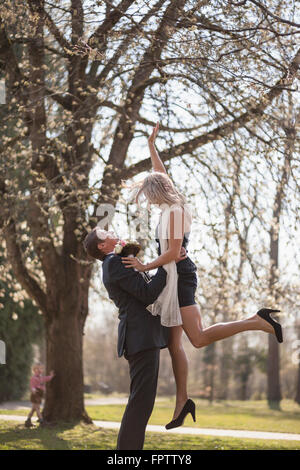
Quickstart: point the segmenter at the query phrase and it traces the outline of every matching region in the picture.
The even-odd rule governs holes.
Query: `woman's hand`
[[[148,144],[150,145],[154,145],[155,143],[156,138],[159,130],[159,123],[158,121],[156,125],[153,129],[152,133],[148,139]]]
[[[180,253],[179,257],[175,259],[175,263],[177,263],[187,258],[186,249],[183,247],[181,247]]]
[[[145,265],[144,265],[140,262],[138,258],[134,257],[130,256],[132,257],[122,257],[122,262],[125,266],[127,268],[133,268],[140,272],[142,272],[146,271]]]

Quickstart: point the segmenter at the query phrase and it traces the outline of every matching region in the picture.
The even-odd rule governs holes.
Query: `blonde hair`
[[[171,205],[178,204],[183,207],[186,202],[185,198],[175,187],[172,181],[167,174],[160,172],[152,172],[141,182],[133,186],[138,188],[135,196],[135,200],[139,205],[140,198],[143,194],[149,202],[153,204],[166,204]]]
[[[34,373],[37,368],[43,368],[43,365],[40,363],[35,363],[32,367],[32,373]]]

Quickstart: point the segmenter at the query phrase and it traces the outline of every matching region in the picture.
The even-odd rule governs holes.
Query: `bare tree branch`
[[[56,40],[65,51],[70,50],[71,45],[66,39],[54,22],[52,18],[48,12],[44,8],[44,0],[27,0],[30,10],[34,13],[39,14],[40,18],[44,18],[45,24],[49,30]]]
[[[102,49],[106,41],[105,35],[109,32],[120,19],[126,11],[134,2],[134,0],[122,0],[116,7],[109,11],[104,21],[96,30],[90,37],[88,41],[88,45],[93,46],[96,41],[100,53]],[[103,46],[99,47],[100,43]]]
[[[175,28],[176,20],[184,5],[184,0],[176,0],[167,7],[162,19],[153,37],[153,42],[146,50],[135,73],[130,86],[127,92],[126,104],[124,107],[124,111],[119,120],[117,128],[115,132],[108,161],[108,164],[118,168],[122,168],[125,160],[128,147],[132,139],[134,131],[134,124],[136,123],[143,98],[144,88],[140,89],[139,85],[148,79],[155,68],[168,38],[173,34]],[[102,182],[102,198],[111,200],[111,192],[109,188],[112,181],[111,171],[105,171]]]
[[[213,141],[223,138],[239,128],[244,126],[250,121],[258,117],[262,116],[266,108],[268,107],[275,97],[279,96],[286,85],[292,83],[299,69],[300,63],[300,50],[298,50],[287,71],[283,76],[261,100],[258,104],[250,107],[246,112],[227,123],[216,128],[200,136],[165,150],[160,153],[160,157],[164,161],[177,157],[186,153],[190,153],[197,148]],[[151,159],[147,158],[122,171],[121,177],[125,179],[129,178],[143,171],[149,170],[151,167]]]
[[[257,6],[265,13],[275,19],[280,23],[287,24],[294,27],[300,27],[300,24],[298,23],[293,22],[280,17],[271,12],[267,7],[260,2],[256,0],[247,0],[251,3]]]

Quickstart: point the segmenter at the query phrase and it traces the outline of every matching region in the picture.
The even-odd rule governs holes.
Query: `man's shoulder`
[[[115,254],[111,254],[106,257],[105,258],[103,262],[103,270],[107,272],[107,274],[111,277],[115,277],[124,271],[125,268],[123,262],[122,264],[121,256]]]
[[[116,254],[110,254],[104,259],[104,263],[110,268],[111,267],[118,267],[116,266],[122,267],[124,266],[121,260],[121,256],[120,256]]]
[[[104,264],[110,263],[115,261],[112,260],[117,260],[121,258],[120,256],[114,253],[108,253],[110,254],[106,255],[103,261],[103,265]]]

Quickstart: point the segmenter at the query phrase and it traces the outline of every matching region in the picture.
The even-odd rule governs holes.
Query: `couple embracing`
[[[129,399],[122,420],[117,443],[117,450],[136,450],[143,449],[146,427],[154,406],[158,378],[160,349],[168,347],[171,358],[176,385],[176,402],[172,420],[165,426],[168,430],[182,425],[187,414],[190,412],[195,422],[195,404],[187,395],[188,361],[182,343],[183,330],[195,348],[200,348],[243,331],[258,330],[275,335],[278,341],[282,342],[282,326],[269,315],[280,310],[262,309],[255,314],[244,320],[215,324],[207,328],[202,327],[200,310],[195,300],[195,295],[197,284],[197,268],[186,252],[192,220],[191,214],[184,197],[174,186],[155,148],[155,140],[160,126],[157,124],[148,140],[153,170],[139,185],[136,195],[136,202],[143,195],[149,203],[157,205],[162,209],[156,235],[158,246],[158,257],[150,263],[142,264],[136,256],[139,250],[139,245],[129,244],[118,250],[120,241],[114,233],[105,231],[97,227],[85,237],[84,246],[89,255],[103,262],[103,282],[109,295],[119,310],[118,347],[118,356],[124,355],[128,361],[131,382]],[[156,274],[151,277],[147,273],[156,268]]]

